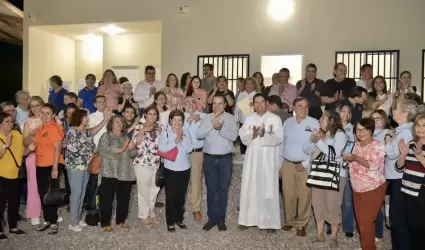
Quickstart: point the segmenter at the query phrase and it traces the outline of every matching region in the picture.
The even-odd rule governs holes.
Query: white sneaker
[[[79,221],[78,226],[82,228],[86,227],[87,225],[87,223],[83,221]]]
[[[30,221],[31,225],[36,226],[38,226],[40,223],[40,218],[34,218],[30,219]]]
[[[70,231],[77,232],[81,232],[82,230],[82,228],[78,225],[75,226],[69,225],[68,228]]]
[[[58,216],[57,222],[62,222],[63,221],[63,217],[62,216]]]

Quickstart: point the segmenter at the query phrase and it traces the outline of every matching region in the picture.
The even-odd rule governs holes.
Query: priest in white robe
[[[267,111],[266,102],[266,97],[261,93],[257,93],[253,99],[253,103],[255,112],[246,118],[245,122],[239,131],[241,140],[247,147],[243,168],[240,201],[240,209],[237,230],[241,231],[256,226],[260,229],[268,229],[271,233],[281,228],[280,211],[279,178],[280,161],[279,158],[279,146],[283,141],[283,128],[281,120],[277,115]]]

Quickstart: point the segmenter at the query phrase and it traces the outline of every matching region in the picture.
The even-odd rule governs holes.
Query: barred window
[[[347,77],[353,78],[357,81],[361,79],[361,74],[360,69],[362,65],[367,63],[372,65],[373,69],[374,76],[381,75],[386,79],[387,83],[387,87],[391,90],[395,90],[398,82],[399,66],[400,50],[379,50],[377,51],[339,51],[335,52],[335,63],[342,62],[347,66]]]
[[[197,61],[197,73],[202,79],[203,73],[203,65],[208,63],[214,65],[214,75],[217,77],[223,75],[228,79],[228,86],[231,91],[236,92],[236,82],[237,78],[241,77],[245,78],[249,76],[249,72],[250,54],[236,54],[234,55],[202,55],[198,56]]]

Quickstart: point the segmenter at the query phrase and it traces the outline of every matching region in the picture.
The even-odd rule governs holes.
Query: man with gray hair
[[[28,112],[29,100],[30,96],[28,92],[23,90],[19,90],[21,91],[17,91],[15,95],[15,99],[17,104],[16,111],[16,115],[15,120],[16,124],[18,124],[21,130],[22,131],[23,131],[24,125],[25,120],[28,118]]]

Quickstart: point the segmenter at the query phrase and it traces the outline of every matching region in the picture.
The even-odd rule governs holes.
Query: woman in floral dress
[[[157,154],[158,145],[160,134],[163,128],[158,122],[159,117],[159,113],[155,104],[145,109],[145,113],[146,121],[142,124],[137,126],[133,135],[133,139],[129,146],[130,147],[134,146],[137,148],[138,154],[134,161],[134,165],[136,176],[138,192],[138,216],[146,227],[160,223],[154,212],[155,202],[160,188],[156,186],[155,181],[156,173],[160,164],[160,158]]]

